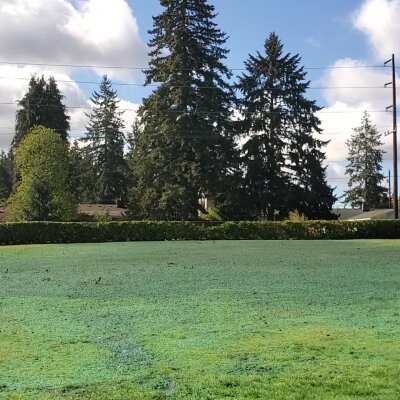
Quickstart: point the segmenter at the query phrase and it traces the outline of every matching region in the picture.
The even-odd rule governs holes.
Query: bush
[[[0,245],[23,244],[106,242],[141,241],[185,240],[309,240],[332,239],[400,239],[400,221],[382,220],[374,220],[372,221],[318,221],[296,222],[289,221],[281,222],[163,222],[144,221],[132,222],[72,222],[68,223],[56,222],[28,222],[6,223],[0,224]]]
[[[10,199],[9,204],[11,219],[15,221],[71,221],[76,215],[76,205],[68,184],[69,158],[68,146],[58,133],[45,127],[37,126],[30,131],[17,147],[15,156],[16,164],[20,177],[14,193]]]

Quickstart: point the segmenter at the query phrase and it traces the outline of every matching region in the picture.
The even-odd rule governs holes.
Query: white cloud
[[[39,76],[43,75],[47,78],[53,76],[58,83],[59,88],[65,97],[64,103],[76,107],[85,107],[89,105],[84,94],[77,84],[73,81],[69,75],[64,72],[60,72],[48,70],[38,67],[24,66],[26,67],[8,66],[0,65],[0,76],[6,79],[0,79],[0,84],[1,102],[15,102],[15,105],[0,105],[0,148],[6,148],[10,145],[14,133],[15,115],[17,108],[17,103],[24,95],[28,88],[29,80],[33,74]],[[71,128],[76,129],[82,127],[81,120],[85,110],[72,108],[68,111],[71,118]],[[73,136],[74,132],[70,135]]]
[[[338,60],[332,65],[332,68],[327,71],[320,81],[321,85],[328,87],[324,92],[324,96],[329,104],[340,101],[352,106],[360,105],[360,103],[365,103],[375,108],[381,108],[385,104],[384,108],[392,101],[390,88],[385,89],[384,85],[391,81],[391,69],[383,69],[379,70],[370,68],[363,68],[363,66],[370,64],[366,61],[356,60],[347,58]]]
[[[147,49],[140,37],[137,22],[126,0],[0,0],[0,35],[3,39],[0,45],[0,61],[5,64],[0,64],[0,102],[15,102],[23,97],[27,90],[30,77],[34,74],[55,77],[61,90],[65,96],[65,104],[72,106],[68,111],[71,118],[71,138],[80,137],[87,122],[86,112],[91,110],[76,107],[88,107],[89,103],[84,93],[72,77],[81,70],[67,67],[48,67],[21,65],[10,65],[4,63],[25,62],[34,63],[141,67],[147,64]],[[10,146],[14,130],[16,105],[0,105],[0,149]],[[110,78],[130,82],[134,79],[135,71],[122,69],[107,69],[91,68],[98,75],[107,74]],[[134,112],[126,112],[123,117],[126,118],[127,128],[131,126],[134,116]],[[137,108],[135,104],[121,101],[121,108]]]
[[[147,63],[147,48],[140,38],[137,22],[126,0],[82,0],[78,1],[58,0],[2,0],[0,7],[0,35],[2,39],[0,57],[2,61],[19,62],[119,66],[141,67]],[[133,71],[121,70],[97,70],[98,74],[103,74],[107,72],[110,77],[116,78],[127,79],[133,75]]]
[[[368,110],[381,112],[371,112],[370,116],[373,123],[377,125],[378,129],[382,134],[392,129],[392,114],[383,111],[392,103],[391,88],[384,89],[384,85],[392,80],[391,69],[360,68],[364,65],[378,64],[383,66],[383,62],[389,59],[392,53],[400,55],[400,43],[397,38],[400,34],[400,0],[364,0],[362,6],[354,12],[351,20],[353,27],[364,34],[371,48],[370,55],[372,60],[362,60],[344,59],[336,61],[332,66],[336,68],[329,69],[317,84],[328,87],[323,93],[327,106],[319,115],[325,132],[324,137],[330,141],[327,147],[327,157],[330,162],[328,168],[328,176],[333,179],[329,182],[334,186],[338,186],[337,194],[341,194],[347,182],[345,178],[344,160],[347,155],[347,147],[346,142],[353,132],[352,128],[359,126],[363,111]],[[386,152],[385,159],[390,159],[392,155],[392,134],[382,137],[384,144],[383,148]]]
[[[342,164],[334,163],[329,163],[327,170],[327,175],[329,178],[329,182],[332,187],[336,188],[336,195],[341,196],[344,191],[348,189],[347,184],[346,169],[345,167],[346,163],[340,163]],[[341,204],[340,203],[340,198],[339,200],[337,205]]]
[[[400,35],[400,0],[365,0],[363,4],[355,13],[353,17],[353,21],[355,28],[365,34],[372,48],[373,56],[382,63],[386,60],[390,58],[391,54],[395,53],[400,54],[400,42],[397,40]]]
[[[353,132],[353,128],[359,126],[364,111],[371,111],[370,116],[373,123],[377,125],[378,129],[382,134],[391,129],[391,113],[385,113],[386,107],[391,104],[391,89],[384,89],[384,84],[390,80],[390,71],[357,68],[367,63],[362,61],[349,59],[343,59],[336,62],[333,66],[334,68],[328,70],[318,84],[328,87],[322,92],[328,106],[319,113],[325,133],[324,137],[330,141],[327,147],[327,159],[334,161],[344,160],[347,155],[347,149],[346,142]],[[385,150],[390,152],[390,137],[385,137]]]
[[[340,164],[332,163],[328,165],[327,172],[328,174],[331,178],[336,179],[342,179],[345,175],[346,168],[342,165]]]
[[[138,109],[140,105],[140,104],[129,102],[131,101],[123,100],[121,99],[119,103],[119,108],[124,112],[122,116],[125,124],[125,131],[131,131],[132,126],[137,114]]]

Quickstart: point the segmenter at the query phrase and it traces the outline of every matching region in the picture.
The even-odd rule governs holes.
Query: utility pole
[[[387,107],[388,111],[391,107],[393,111],[393,182],[394,180],[393,189],[393,199],[394,219],[399,219],[398,200],[398,175],[397,144],[397,107],[396,84],[396,74],[395,57],[392,53],[392,58],[386,61],[385,65],[391,63],[392,67],[392,82],[386,84],[385,87],[392,85],[393,93],[393,102],[391,106]]]
[[[389,169],[388,174],[388,193],[389,205],[389,209],[393,208],[392,207],[391,194],[391,172]]]

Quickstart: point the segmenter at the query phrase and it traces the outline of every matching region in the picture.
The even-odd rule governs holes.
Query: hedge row
[[[155,222],[151,221],[137,222],[115,222],[93,223],[78,222],[68,223],[46,222],[6,223],[0,225],[0,245],[23,244],[109,242],[138,241],[189,240],[272,240],[285,239],[289,240],[344,239],[400,239],[400,221],[384,220],[372,220],[370,221],[347,221],[273,222],[227,222],[217,225],[213,224],[184,222]]]

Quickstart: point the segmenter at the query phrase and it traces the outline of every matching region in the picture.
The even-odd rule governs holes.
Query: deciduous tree
[[[20,176],[16,189],[10,200],[11,219],[17,220],[40,221],[66,221],[74,218],[76,207],[69,185],[69,155],[68,144],[61,138],[59,134],[48,128],[37,126],[21,141],[15,153],[15,160]]]

